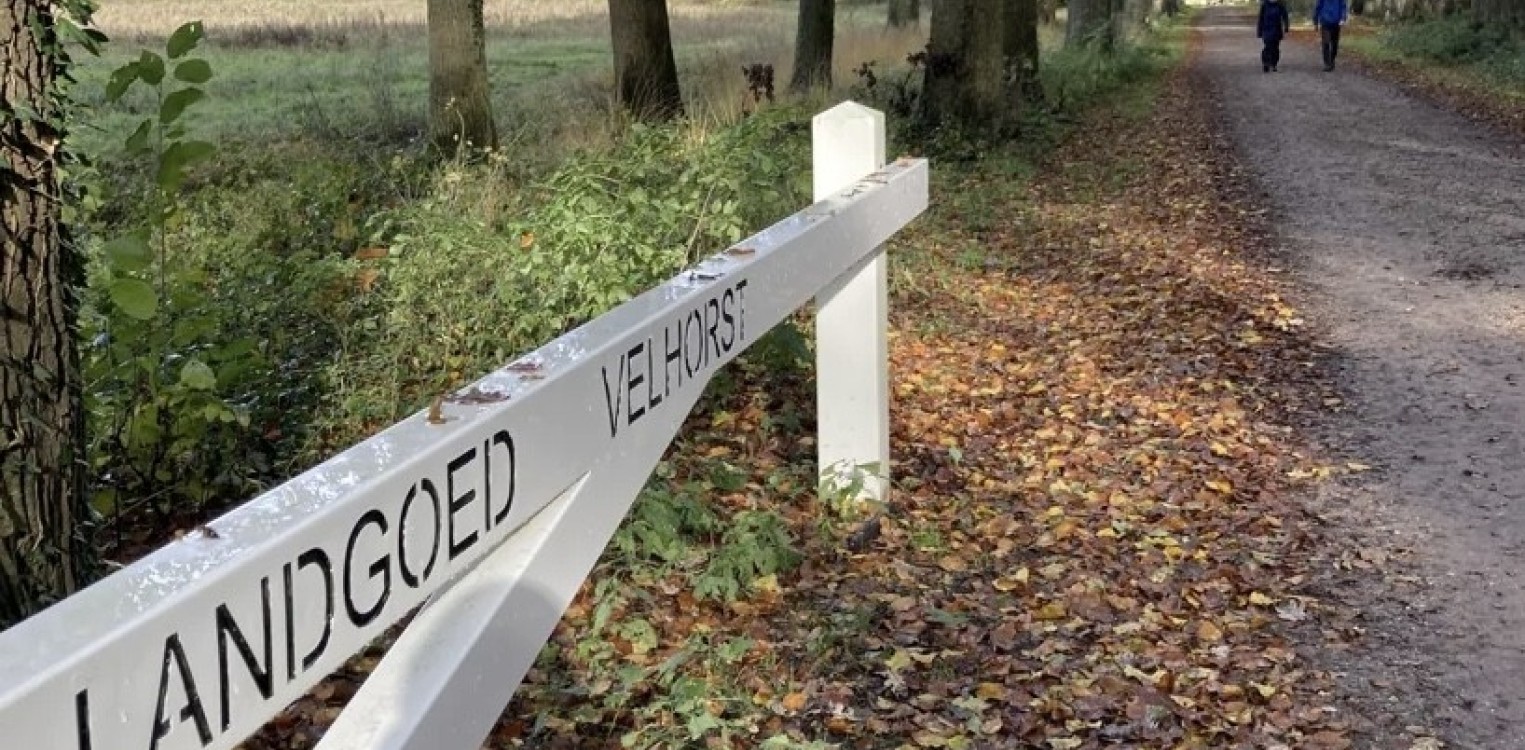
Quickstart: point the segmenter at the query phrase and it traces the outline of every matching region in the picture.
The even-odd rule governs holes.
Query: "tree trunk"
[[[1069,0],[1066,30],[1066,46],[1093,45],[1104,51],[1110,51],[1114,48],[1115,38],[1115,30],[1113,20],[1113,2],[1109,0]]]
[[[920,14],[920,0],[888,0],[888,23],[889,27],[919,26]]]
[[[835,0],[800,0],[796,44],[795,64],[791,82],[791,89],[798,92],[821,86],[829,88],[832,82],[832,58],[834,35]]]
[[[77,590],[87,579],[90,556],[77,526],[86,518],[80,368],[76,345],[77,287],[83,275],[79,256],[66,242],[60,222],[61,111],[56,86],[59,69],[52,3],[47,0],[0,0],[6,3],[0,31],[0,183],[0,375],[0,629]]]
[[[930,124],[958,123],[977,129],[998,129],[1005,125],[1013,109],[1006,97],[1001,22],[991,22],[996,0],[940,0],[933,11],[924,82],[923,115]]]
[[[1039,0],[1004,0],[1003,11],[1004,15],[1002,47],[1007,79],[1019,101],[1041,98],[1041,88],[1038,84],[1039,58],[1038,26],[1039,16]]]
[[[1123,18],[1126,34],[1133,35],[1148,24],[1149,18],[1154,11],[1154,5],[1153,0],[1123,0],[1122,4]]]
[[[496,149],[497,141],[490,99],[485,50],[485,35],[482,0],[427,0],[427,13],[430,75],[429,101],[431,138],[437,149],[453,155],[462,149]]]
[[[682,101],[672,46],[668,13],[665,0],[609,0],[614,62],[618,98],[624,108],[639,119],[651,121],[669,120],[682,115]]]
[[[1472,10],[1473,18],[1479,23],[1502,26],[1515,32],[1525,31],[1525,0],[1473,0]]]

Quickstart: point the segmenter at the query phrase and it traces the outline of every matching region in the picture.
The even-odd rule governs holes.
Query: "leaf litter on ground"
[[[814,397],[803,376],[782,382],[750,366],[699,414],[663,464],[666,483],[709,481],[718,466],[740,475],[706,487],[723,525],[761,509],[780,518],[799,553],[797,565],[757,577],[732,597],[695,595],[694,575],[718,554],[700,545],[656,565],[607,553],[488,741],[488,747],[1038,748],[1159,747],[1345,748],[1350,727],[1329,698],[1330,679],[1303,659],[1288,628],[1320,617],[1321,603],[1305,589],[1321,549],[1316,523],[1296,502],[1296,485],[1340,471],[1317,464],[1293,427],[1335,399],[1314,373],[1317,355],[1265,248],[1264,222],[1225,144],[1214,134],[1208,102],[1179,71],[1166,80],[1150,115],[1100,111],[1050,154],[1035,179],[1023,184],[982,166],[942,169],[933,214],[895,243],[892,357],[894,489],[884,506],[856,508],[813,491],[812,417],[777,418]],[[340,675],[340,689],[311,695],[247,747],[307,748],[365,668]]]

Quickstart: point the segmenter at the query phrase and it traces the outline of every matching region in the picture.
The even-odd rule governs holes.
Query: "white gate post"
[[[889,478],[889,445],[887,317],[887,262],[880,247],[863,264],[843,274],[817,295],[816,349],[819,471],[822,484],[830,490],[861,486],[860,497],[882,502],[886,497]],[[813,117],[813,197],[818,202],[881,169],[886,161],[885,117],[878,111],[849,101]]]

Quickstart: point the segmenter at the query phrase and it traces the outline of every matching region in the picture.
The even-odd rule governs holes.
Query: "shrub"
[[[1449,16],[1444,18],[1398,25],[1386,34],[1385,41],[1392,48],[1402,54],[1448,64],[1476,63],[1492,58],[1511,54],[1518,55],[1522,52],[1505,27],[1477,23],[1464,16]]]
[[[687,127],[637,127],[612,151],[576,155],[542,182],[520,189],[510,183],[499,158],[481,165],[449,163],[436,170],[429,198],[371,216],[370,231],[389,254],[376,264],[377,284],[345,323],[341,357],[328,371],[334,394],[320,418],[332,439],[347,441],[415,409],[442,390],[487,371],[668,278],[695,259],[718,250],[808,202],[808,138],[802,112],[776,107],[720,132]]]

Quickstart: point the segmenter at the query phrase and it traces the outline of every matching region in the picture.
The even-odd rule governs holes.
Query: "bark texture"
[[[80,280],[80,261],[64,239],[60,222],[59,150],[61,137],[60,113],[55,88],[59,73],[52,3],[45,0],[6,0],[0,16],[0,176],[0,627],[6,626],[75,591],[85,580],[89,555],[77,531],[85,516],[81,379],[76,343],[77,300],[75,291]]]
[[[919,26],[920,16],[920,0],[889,0],[887,7],[887,22],[890,27]]]
[[[832,65],[834,33],[835,0],[800,0],[794,67],[790,89],[801,91],[819,86],[830,87],[832,80]]]
[[[1067,0],[1066,46],[1089,44],[1095,45],[1104,51],[1110,51],[1115,47],[1116,33],[1113,17],[1121,0]]]
[[[1006,94],[1000,10],[1003,0],[940,0],[933,11],[925,72],[923,116],[932,124],[956,123],[975,128],[998,128],[1005,124],[1012,110]]]
[[[611,32],[617,95],[622,106],[639,119],[651,121],[669,120],[682,115],[682,100],[672,46],[668,13],[665,0],[610,0]]]
[[[1020,99],[1030,99],[1041,96],[1041,88],[1038,83],[1039,59],[1038,25],[1040,9],[1040,0],[1003,0],[1003,54],[1009,84]]]
[[[1474,19],[1481,23],[1501,26],[1517,32],[1525,31],[1525,0],[1473,0],[1472,11]]]
[[[427,13],[430,72],[429,104],[431,138],[436,147],[452,155],[463,149],[492,149],[497,147],[497,138],[490,97],[485,51],[485,35],[482,0],[427,0]]]

